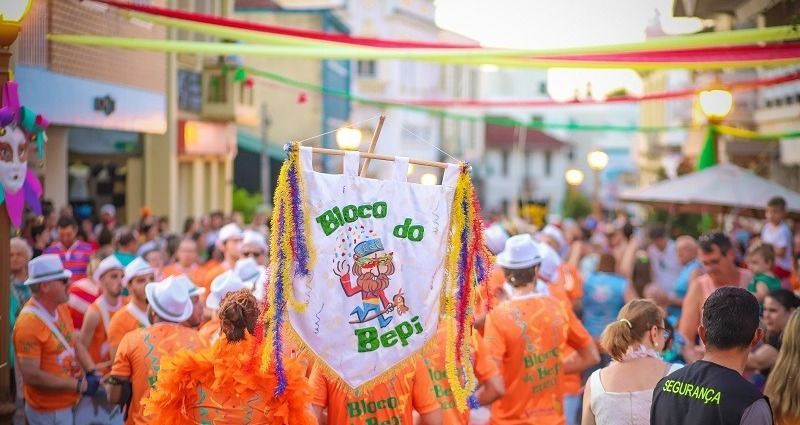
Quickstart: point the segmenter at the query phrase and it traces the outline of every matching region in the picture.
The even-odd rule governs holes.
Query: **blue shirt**
[[[700,266],[700,260],[696,259],[685,265],[679,274],[674,286],[673,296],[681,298],[685,298],[687,293],[692,273]],[[674,327],[681,315],[681,308],[677,306],[668,306],[668,319]]]
[[[609,273],[599,272],[591,275],[584,284],[583,309],[583,322],[588,332],[595,338],[599,338],[606,326],[616,320],[618,312],[624,305],[624,292],[627,282],[622,276]]]

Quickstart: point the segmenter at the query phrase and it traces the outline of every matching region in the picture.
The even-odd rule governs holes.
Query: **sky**
[[[696,32],[703,23],[693,18],[672,18],[672,0],[436,0],[436,25],[476,40],[484,46],[527,49],[549,49],[645,41],[645,30],[659,12],[662,29],[669,34]],[[551,97],[560,100],[572,99],[576,89],[580,91],[585,89],[587,81],[591,81],[595,97],[603,97],[607,92],[623,86],[632,94],[642,94],[642,83],[637,74],[630,70],[608,70],[550,69],[548,73],[548,84]]]

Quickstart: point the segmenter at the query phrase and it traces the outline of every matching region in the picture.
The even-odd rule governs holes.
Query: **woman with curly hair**
[[[198,352],[182,352],[173,357],[162,360],[156,387],[143,402],[145,410],[155,423],[174,424],[289,424],[310,425],[316,423],[309,406],[310,395],[304,367],[292,359],[286,359],[284,364],[288,386],[283,396],[274,398],[277,378],[272,367],[263,372],[259,366],[249,367],[254,354],[258,360],[261,356],[259,352],[254,352],[254,334],[259,315],[258,302],[248,290],[241,290],[227,294],[221,303],[218,313],[221,324],[222,336],[212,346]]]

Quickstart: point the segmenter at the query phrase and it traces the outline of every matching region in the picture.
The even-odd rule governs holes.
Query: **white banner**
[[[308,305],[303,314],[289,309],[289,318],[292,326],[313,352],[354,389],[383,373],[415,353],[436,333],[440,310],[439,306],[454,190],[460,170],[458,165],[451,165],[445,170],[442,185],[423,185],[406,182],[409,158],[397,158],[394,164],[394,177],[390,181],[359,177],[359,152],[346,152],[342,175],[324,174],[313,171],[311,148],[302,147],[300,151],[300,163],[308,199],[305,218],[311,223],[311,242],[316,253],[316,261],[308,278],[293,281],[295,298]]]

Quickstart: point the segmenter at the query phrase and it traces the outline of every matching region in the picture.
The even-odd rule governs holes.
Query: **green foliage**
[[[258,207],[263,203],[263,199],[261,193],[251,193],[242,188],[234,188],[232,204],[233,211],[241,213],[246,223],[250,222]]]
[[[573,190],[569,187],[568,187],[562,206],[563,217],[576,219],[588,216],[592,211],[592,204],[589,198],[578,190]]]

